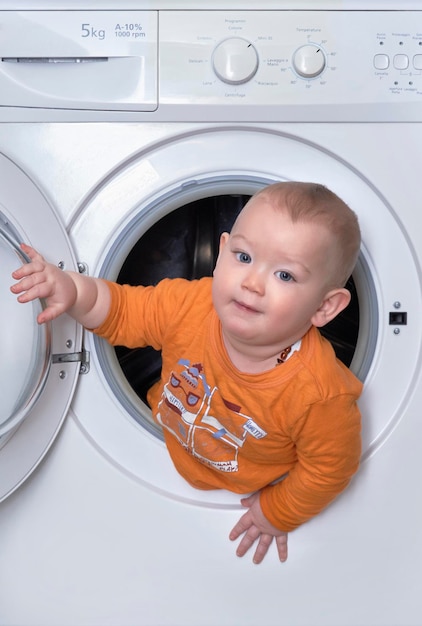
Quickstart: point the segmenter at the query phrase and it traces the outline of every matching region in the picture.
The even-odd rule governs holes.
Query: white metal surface
[[[422,233],[419,207],[419,153],[422,136],[421,122],[405,123],[406,105],[396,121],[374,123],[374,108],[316,106],[311,87],[298,120],[281,105],[268,124],[267,111],[259,102],[250,109],[252,120],[243,119],[242,106],[207,104],[208,123],[200,121],[204,111],[197,102],[167,103],[167,108],[138,113],[138,122],[111,111],[108,123],[94,124],[96,112],[84,111],[85,122],[69,124],[73,112],[65,111],[63,123],[55,110],[38,124],[34,110],[0,110],[0,151],[16,164],[42,193],[53,214],[58,211],[78,261],[86,263],[90,273],[115,277],[129,249],[142,233],[164,214],[202,196],[236,191],[250,193],[264,182],[277,179],[314,179],[331,187],[357,211],[362,225],[364,269],[371,278],[362,282],[362,302],[368,296],[376,301],[376,323],[363,319],[359,351],[365,356],[366,341],[373,344],[362,403],[364,418],[364,457],[360,470],[349,489],[319,517],[290,535],[290,558],[284,566],[277,562],[274,549],[261,566],[253,566],[249,557],[237,559],[227,535],[241,513],[237,496],[220,492],[204,494],[188,487],[172,468],[162,442],[132,418],[131,411],[147,411],[126,388],[110,353],[88,336],[85,343],[91,354],[91,372],[80,377],[69,414],[46,459],[21,487],[0,504],[0,623],[9,626],[27,625],[210,626],[258,626],[420,626],[422,607],[419,585],[422,573],[419,488],[422,479],[421,444],[421,267]],[[64,255],[63,244],[51,232],[22,201],[15,203],[19,225],[27,213],[30,224],[22,226],[35,246],[43,229],[52,245],[42,242],[41,251],[57,261]],[[15,451],[15,434],[0,450],[0,459],[20,457],[31,448],[34,427]],[[399,310],[408,312],[407,326],[389,324],[389,313]],[[396,17],[408,26],[397,35],[413,32],[413,24],[400,10]],[[386,107],[382,88],[379,106],[381,119],[397,110]],[[171,15],[181,34],[190,20]],[[8,196],[13,197],[19,187],[5,182]],[[414,113],[414,91],[405,102]],[[35,454],[42,458],[51,443],[45,444]],[[330,114],[349,117],[331,124]],[[32,415],[16,433],[35,423]],[[40,8],[70,8],[48,2]],[[160,90],[169,94],[170,75]],[[346,3],[325,3],[344,10]],[[375,17],[368,17],[366,34]],[[347,8],[363,8],[350,1]],[[395,80],[395,73],[380,81]],[[373,91],[370,104],[378,104]],[[73,252],[65,252],[72,264]]]

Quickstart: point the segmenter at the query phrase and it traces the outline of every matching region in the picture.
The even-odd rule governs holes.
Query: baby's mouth
[[[236,307],[237,308],[241,311],[244,311],[252,313],[259,313],[260,311],[253,307],[243,302],[235,300],[234,302]]]

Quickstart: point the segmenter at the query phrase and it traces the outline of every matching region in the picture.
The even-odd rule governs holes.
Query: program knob
[[[322,50],[317,45],[309,44],[301,47],[294,53],[293,60],[293,66],[297,74],[305,78],[314,78],[322,73],[326,65],[326,59]]]
[[[257,52],[252,43],[242,38],[228,38],[220,43],[214,50],[212,60],[213,68],[219,79],[226,83],[235,85],[245,83],[252,79],[258,69],[259,61]]]

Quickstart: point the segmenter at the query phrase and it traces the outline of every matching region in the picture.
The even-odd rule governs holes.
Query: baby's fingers
[[[32,260],[36,260],[37,259],[41,261],[45,262],[44,259],[40,253],[35,249],[27,244],[23,243],[21,243],[20,247],[24,254]]]
[[[245,512],[232,529],[229,536],[230,540],[235,540],[246,532],[247,532],[253,523],[249,512]]]
[[[30,276],[39,272],[43,272],[46,266],[46,263],[42,256],[37,253],[31,248],[30,250],[33,252],[32,258],[30,262],[24,264],[13,272],[12,271],[12,276],[15,280],[19,280],[27,276]]]
[[[268,534],[261,534],[259,537],[258,542],[253,559],[254,564],[260,564],[268,552],[270,546],[273,541],[274,537]]]
[[[259,530],[255,526],[251,526],[244,534],[237,548],[236,552],[237,556],[241,557],[245,555],[255,542],[259,538],[261,534]]]
[[[43,324],[52,321],[56,318],[60,316],[64,311],[63,307],[56,305],[51,305],[42,310],[42,312],[37,316],[37,320],[38,324]]]
[[[279,558],[281,562],[283,562],[287,560],[288,554],[288,535],[287,533],[283,533],[283,534],[277,537],[276,538],[276,542]]]
[[[20,280],[9,288],[15,295],[19,294],[18,301],[22,303],[28,302],[37,298],[41,298],[48,297],[51,292],[51,287],[45,278],[42,272],[34,272],[30,270],[30,263],[12,274],[13,278]]]
[[[20,281],[26,277],[29,277],[38,271],[33,265],[34,264],[30,263],[24,265],[12,272],[12,278],[18,281]],[[16,288],[17,284],[13,286]]]

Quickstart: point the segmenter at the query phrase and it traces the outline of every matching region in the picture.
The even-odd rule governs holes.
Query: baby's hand
[[[30,262],[23,265],[12,273],[12,277],[19,282],[10,287],[13,294],[20,294],[17,301],[24,303],[40,298],[45,298],[47,305],[38,316],[37,321],[41,324],[54,319],[67,310],[74,304],[77,294],[74,282],[68,274],[52,264],[46,262],[44,258],[34,249],[26,244],[22,244],[21,249],[30,258]]]
[[[233,528],[229,536],[230,540],[236,540],[240,535],[244,535],[240,542],[236,552],[239,557],[244,556],[251,546],[258,540],[258,544],[252,561],[257,564],[261,563],[265,556],[275,536],[279,559],[283,562],[287,560],[288,553],[287,546],[288,533],[281,531],[272,525],[265,517],[260,506],[259,493],[255,493],[247,498],[241,499],[241,504],[248,509]]]

